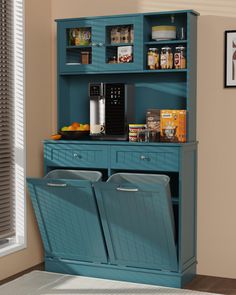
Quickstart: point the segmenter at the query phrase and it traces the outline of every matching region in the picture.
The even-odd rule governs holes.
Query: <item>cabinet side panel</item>
[[[58,112],[58,116],[57,125],[59,131],[63,126],[67,126],[71,124],[72,123],[71,118],[71,106],[69,102],[69,98],[70,92],[69,94],[70,89],[69,80],[65,78],[67,77],[62,76],[58,76],[58,85],[57,89],[58,93],[58,103],[57,108]]]
[[[196,250],[196,149],[185,148],[182,154],[182,159],[180,177],[180,194],[181,198],[180,203],[180,241],[180,269],[184,270],[190,264],[195,262]]]
[[[187,64],[188,68],[187,79],[187,102],[188,118],[188,122],[187,131],[188,141],[196,141],[196,95],[197,95],[196,91],[197,87],[197,17],[189,12],[187,17],[188,23],[187,36],[188,40],[187,51]]]

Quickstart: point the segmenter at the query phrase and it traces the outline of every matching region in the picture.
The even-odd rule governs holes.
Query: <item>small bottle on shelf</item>
[[[117,56],[113,56],[109,58],[108,61],[109,64],[116,64],[117,62]]]
[[[87,51],[82,51],[81,54],[81,64],[89,64],[90,62],[89,61],[90,57],[90,53]]]

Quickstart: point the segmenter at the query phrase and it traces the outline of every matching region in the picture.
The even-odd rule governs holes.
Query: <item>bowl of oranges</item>
[[[61,135],[61,138],[64,139],[74,140],[79,139],[88,139],[89,137],[90,129],[90,125],[88,124],[84,124],[76,122],[73,122],[71,125],[62,127],[59,132],[59,135]]]

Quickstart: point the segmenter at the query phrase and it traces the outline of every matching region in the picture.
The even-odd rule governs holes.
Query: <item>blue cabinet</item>
[[[93,167],[100,168],[106,168],[108,164],[108,151],[106,146],[100,145],[89,145],[91,144],[77,145],[70,144],[64,145],[65,144],[60,145],[56,145],[52,144],[53,145],[47,145],[45,151],[45,158],[50,162],[50,166],[57,167],[57,166],[66,167],[78,167],[95,168]]]
[[[93,72],[116,71],[138,70],[142,70],[142,16],[132,16],[130,17],[95,18],[91,19],[69,20],[62,20],[58,21],[58,50],[59,72],[64,73],[68,72],[73,73],[81,72],[86,73]],[[113,43],[111,39],[111,31],[113,27],[121,28],[126,27],[132,30],[132,40],[122,40],[118,43]],[[129,47],[132,52],[132,60],[128,63],[110,63],[114,57],[114,55],[117,62],[117,52],[119,47]],[[78,34],[78,38],[74,37]]]
[[[196,61],[197,13],[191,10],[185,11],[157,12],[150,13],[57,20],[58,97],[58,129],[75,121],[89,123],[88,83],[93,82],[115,82],[133,84],[135,89],[135,123],[145,123],[147,109],[183,109],[187,111],[187,142],[182,144],[178,143],[137,143],[113,141],[76,140],[72,141],[54,141],[48,140],[44,142],[44,161],[45,173],[55,169],[72,169],[97,170],[103,173],[103,181],[118,172],[154,174],[164,174],[170,178],[170,196],[168,204],[157,194],[149,194],[151,187],[140,188],[137,194],[117,190],[116,184],[103,182],[92,184],[88,182],[59,179],[54,180],[56,186],[51,186],[46,179],[29,179],[29,189],[45,249],[45,269],[50,271],[176,287],[182,287],[196,275],[196,177],[197,173],[196,110]],[[150,70],[147,66],[147,52],[150,47],[156,48],[160,51],[163,46],[174,48],[180,44],[186,47],[187,67],[182,69],[160,69]],[[185,34],[184,38],[171,40],[152,40],[151,35],[153,25],[175,25],[178,33],[182,29]],[[133,59],[128,62],[118,62],[118,51],[120,47],[131,50]],[[125,34],[129,30],[129,37]]]
[[[32,202],[38,219],[46,256],[51,257],[57,257],[63,259],[76,259],[82,261],[87,261],[101,263],[107,263],[107,255],[95,199],[90,181],[80,180],[71,180],[65,179],[61,180],[47,179],[31,179],[27,179]]]
[[[111,167],[115,169],[132,170],[130,169],[136,170],[155,171],[153,170],[160,171],[178,171],[179,167],[179,153],[178,148],[170,147],[171,148],[166,147],[164,148],[160,147],[158,150],[155,148],[147,146],[145,148],[136,146],[135,147],[131,147],[127,150],[125,146],[114,146],[111,152]]]
[[[58,26],[58,54],[59,68],[59,72],[64,72],[68,71],[73,72],[78,72],[95,71],[97,66],[94,63],[94,59],[99,59],[98,54],[100,53],[96,50],[99,48],[92,46],[93,38],[93,34],[95,34],[96,27],[93,20],[77,20],[75,21],[59,23]],[[76,45],[70,41],[74,30],[77,29],[83,30],[83,32],[87,32],[88,36],[90,33],[90,39],[84,41],[84,45]],[[88,64],[82,64],[81,53],[87,51],[90,55]],[[93,59],[90,57],[93,56]]]
[[[83,181],[68,179],[28,179],[31,198],[34,206],[45,250],[45,266],[47,271],[63,272],[96,277],[115,279],[175,287],[181,287],[195,276],[196,268],[196,175],[197,143],[176,144],[148,143],[77,141],[49,141],[44,142],[44,150],[45,172],[60,168],[67,169],[83,169],[88,170],[92,168],[102,172],[104,181],[91,184],[89,181]],[[128,173],[144,173],[147,180],[132,182],[128,189],[125,180],[122,186],[116,181],[103,182],[109,177],[122,171]],[[152,174],[163,175],[170,179],[170,192],[163,190],[153,178]],[[75,151],[79,156],[79,152],[97,154],[91,162],[91,157],[85,157],[81,160],[73,157]]]
[[[94,184],[96,194],[105,237],[109,255],[110,262],[116,265],[130,266],[142,268],[155,269],[178,272],[177,249],[175,241],[175,229],[173,219],[173,213],[169,188],[169,177],[164,175],[132,173],[118,173],[111,176],[106,183],[102,182]]]

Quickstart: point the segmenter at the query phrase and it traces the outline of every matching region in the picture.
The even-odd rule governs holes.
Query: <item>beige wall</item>
[[[39,176],[43,174],[42,140],[48,137],[51,131],[51,53],[50,49],[51,43],[51,17],[50,2],[47,0],[25,0],[25,23],[26,69],[26,133],[27,161],[27,176]],[[33,266],[41,262],[43,257],[41,242],[29,199],[27,195],[27,247],[26,249],[4,257],[0,259],[0,280]]]
[[[26,79],[27,155],[27,175],[34,176],[42,176],[42,140],[48,137],[51,131],[56,129],[56,65],[55,44],[56,36],[54,19],[58,18],[155,11],[181,9],[197,9],[203,16],[199,17],[198,46],[198,126],[199,156],[198,207],[198,273],[226,277],[236,278],[236,260],[235,256],[236,242],[236,236],[233,234],[236,228],[235,213],[236,202],[234,184],[234,168],[236,164],[236,159],[233,152],[236,141],[233,136],[234,112],[236,108],[236,89],[223,89],[223,30],[228,29],[235,29],[235,19],[216,16],[236,16],[236,0],[180,1],[128,0],[124,1],[94,0],[88,5],[88,1],[82,0],[26,0]],[[27,201],[28,211],[28,245],[27,249],[0,259],[0,280],[41,262],[42,258],[42,252],[41,243],[29,200]],[[225,115],[223,127],[221,116]],[[206,15],[217,15],[211,17]]]
[[[224,49],[224,30],[235,29],[236,25],[235,18],[230,18],[211,16],[201,16],[199,23],[198,46],[198,108],[197,112],[198,126],[199,151],[198,196],[198,273],[203,274],[236,278],[236,236],[235,232],[236,226],[236,217],[235,210],[236,206],[235,175],[236,160],[235,153],[236,138],[234,135],[236,100],[236,88],[232,89],[223,89]]]

